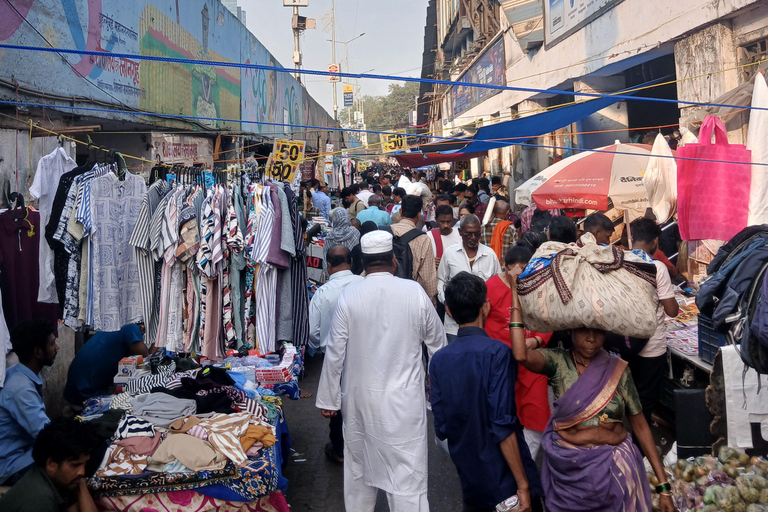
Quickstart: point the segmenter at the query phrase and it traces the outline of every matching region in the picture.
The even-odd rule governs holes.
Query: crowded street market
[[[348,0],[287,0],[269,6],[250,0],[0,0],[0,512],[285,512],[294,511],[403,512],[694,512],[768,512],[768,329],[768,0],[724,0],[716,8],[703,0],[673,5],[656,0],[518,2],[490,0],[391,0],[391,6]],[[367,34],[366,49],[351,59],[349,45]]]

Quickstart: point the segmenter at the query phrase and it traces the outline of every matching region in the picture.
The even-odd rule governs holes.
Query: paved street
[[[344,510],[343,499],[343,468],[326,460],[323,449],[328,440],[328,420],[324,419],[314,404],[323,359],[318,357],[306,358],[306,376],[300,383],[303,391],[314,394],[312,398],[297,401],[283,400],[284,410],[292,438],[294,452],[284,474],[289,481],[287,500],[294,512],[314,511],[340,512]],[[429,456],[429,499],[431,512],[453,512],[461,510],[461,492],[458,476],[450,458],[431,441]],[[380,492],[376,511],[387,511],[386,497]],[[431,414],[429,415],[430,439],[434,439]]]

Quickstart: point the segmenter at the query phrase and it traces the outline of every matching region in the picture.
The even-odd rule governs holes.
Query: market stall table
[[[256,356],[243,357],[231,356],[223,363],[176,373],[176,363],[165,358],[154,374],[139,370],[128,379],[118,379],[126,390],[123,394],[88,401],[84,410],[85,419],[103,423],[104,417],[113,417],[113,423],[107,421],[106,436],[110,445],[96,474],[88,483],[101,509],[129,512],[170,505],[188,510],[219,510],[251,512],[274,511],[287,512],[289,508],[282,493],[287,489],[287,481],[282,475],[282,466],[290,450],[290,438],[278,395],[285,394],[294,399],[300,398],[297,378],[303,367],[302,355],[291,345],[286,343],[284,355],[272,364]],[[274,438],[274,442],[265,440],[262,448],[248,454],[244,461],[233,461],[230,451],[226,465],[194,470],[181,466],[179,461],[164,466],[161,471],[151,471],[146,467],[152,456],[114,456],[121,447],[114,443],[126,434],[124,423],[129,420],[141,425],[159,438],[157,445],[161,446],[171,437],[191,435],[193,430],[184,433],[154,424],[150,426],[138,412],[132,411],[136,397],[158,395],[175,399],[171,394],[201,398],[209,390],[231,399],[232,415],[199,413],[203,423],[209,421],[198,441],[198,431],[192,436],[199,444],[208,435],[213,447],[221,453],[221,437],[214,438],[217,433],[215,422],[236,422],[240,418],[250,427],[255,425]],[[219,384],[225,375],[233,377],[234,385]],[[193,416],[181,416],[182,423],[198,417],[196,410]],[[114,428],[115,418],[119,418],[118,429]],[[255,381],[261,384],[256,392]],[[215,377],[212,368],[219,372]]]

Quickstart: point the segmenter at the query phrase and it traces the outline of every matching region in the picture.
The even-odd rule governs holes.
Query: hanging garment
[[[62,175],[60,180],[52,203],[50,219],[45,226],[45,237],[54,254],[54,273],[56,288],[60,306],[62,312],[65,299],[66,282],[68,274],[68,265],[69,255],[64,249],[61,243],[53,237],[57,229],[64,210],[70,188],[76,176],[78,176],[90,170],[94,166],[90,164],[75,169]]]
[[[291,224],[295,245],[295,256],[291,262],[290,282],[293,320],[293,342],[298,347],[305,347],[309,341],[309,298],[307,292],[307,274],[305,246],[300,214],[298,210],[298,199],[291,188],[286,185],[285,190],[288,201],[288,207],[291,218]]]
[[[157,290],[155,286],[155,263],[150,254],[151,248],[150,236],[151,220],[157,208],[169,189],[169,185],[164,181],[156,181],[149,189],[147,193],[143,198],[134,229],[128,243],[133,246],[133,250],[138,272],[138,277],[142,314],[146,329],[145,342],[148,346],[152,346],[156,341],[155,336],[157,329],[157,312],[154,307]]]
[[[91,199],[93,214],[93,230],[91,234],[92,268],[90,280],[94,283],[92,327],[96,330],[116,331],[127,323],[138,322],[144,318],[140,298],[139,278],[134,250],[129,243],[129,239],[136,225],[146,191],[146,186],[142,177],[127,173],[124,181],[120,181],[115,175],[110,173],[100,178],[94,179],[91,184]]]
[[[267,262],[274,223],[274,207],[271,201],[269,190],[265,188],[262,198],[263,203],[260,215],[254,243],[254,259],[259,265],[255,280],[255,326],[256,340],[261,354],[266,354],[274,350],[275,342],[275,304],[277,293],[277,272],[275,267]]]
[[[244,332],[245,296],[245,277],[244,272],[246,267],[244,231],[246,227],[245,212],[241,187],[237,185],[233,188],[232,199],[232,206],[231,210],[234,220],[231,216],[229,225],[230,263],[231,270],[230,283],[233,314],[233,321],[237,343],[236,348],[240,348],[245,342]],[[233,219],[237,224],[233,225]]]
[[[0,216],[0,268],[3,309],[8,329],[12,328],[22,321],[34,319],[40,317],[50,320],[56,329],[58,318],[58,304],[40,303],[38,299],[40,272],[39,264],[40,230],[40,214],[29,207],[21,209],[8,210]]]
[[[748,225],[750,226],[768,223],[768,167],[764,164],[768,164],[768,112],[764,109],[768,108],[768,85],[762,73],[756,73],[751,105],[753,108],[750,112],[749,126],[746,146],[751,152],[752,164],[763,164],[765,165],[752,165]]]
[[[76,168],[77,164],[69,157],[64,149],[59,146],[51,153],[40,159],[32,184],[29,190],[31,196],[38,199],[38,207],[40,214],[40,223],[44,228],[50,219],[57,188],[62,175]],[[40,246],[39,251],[39,265],[41,272],[38,294],[38,301],[45,303],[59,303],[54,274],[54,253],[44,237],[39,237]]]
[[[4,313],[2,307],[2,294],[0,291],[0,387],[4,386],[6,370],[6,355],[12,350],[12,346],[10,342],[10,336]]]

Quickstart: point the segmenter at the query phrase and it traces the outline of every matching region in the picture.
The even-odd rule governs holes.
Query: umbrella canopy
[[[558,170],[551,174],[547,180],[532,192],[532,199],[541,210],[564,208],[585,209],[607,211],[609,196],[616,209],[628,210],[645,210],[649,205],[646,191],[642,181],[646,170],[651,152],[651,146],[639,144],[616,144],[600,148],[594,152],[584,152],[557,163]]]

